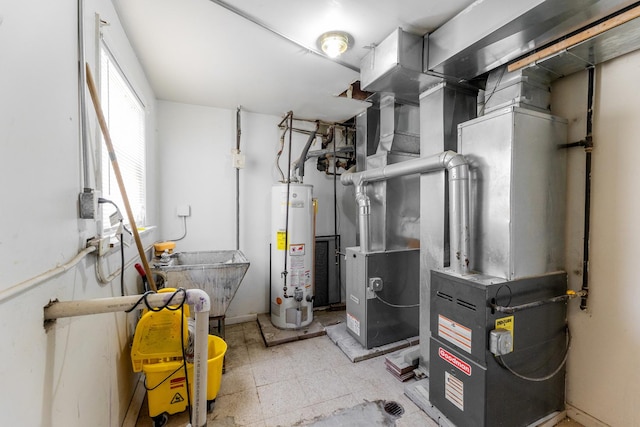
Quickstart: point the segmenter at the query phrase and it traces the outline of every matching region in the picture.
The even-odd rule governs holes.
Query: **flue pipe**
[[[206,426],[207,420],[206,403],[208,352],[208,336],[209,314],[211,308],[209,295],[201,289],[190,289],[183,293],[154,293],[144,296],[138,295],[88,300],[57,302],[52,303],[44,308],[44,317],[45,321],[59,318],[125,311],[130,311],[138,307],[143,308],[151,307],[155,308],[162,307],[169,303],[178,305],[185,301],[190,305],[195,313],[196,324],[194,358],[194,390],[193,425],[199,427]]]
[[[380,181],[397,177],[421,173],[427,173],[447,169],[449,173],[449,199],[451,267],[458,273],[467,275],[469,268],[469,177],[468,164],[464,156],[453,151],[446,151],[441,153],[427,157],[415,159],[354,173],[344,173],[341,177],[341,184],[346,185],[354,185],[356,189],[356,200],[359,210],[361,251],[365,253],[369,252],[369,243],[370,239],[369,222],[370,211],[369,206],[369,199],[366,193],[366,183]]]
[[[319,122],[316,122],[316,128],[311,132],[299,158],[293,163],[291,170],[289,179],[295,181],[299,176],[299,182],[303,182],[305,170],[305,164],[309,150],[316,137],[316,135],[319,129]]]
[[[369,224],[370,212],[370,200],[367,194],[365,184],[356,185],[356,202],[358,206],[360,243],[361,251],[365,253],[369,252],[370,248],[370,228]]]

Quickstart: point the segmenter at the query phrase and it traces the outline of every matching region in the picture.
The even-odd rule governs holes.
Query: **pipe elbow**
[[[451,170],[457,167],[467,165],[469,164],[463,155],[451,150],[447,150],[441,154],[441,163],[446,169]]]
[[[448,170],[449,174],[449,179],[468,179],[468,163],[466,159],[463,155],[450,150],[442,153],[441,158],[442,163],[444,167]]]
[[[347,172],[342,174],[340,178],[341,184],[345,186],[352,185],[356,186],[357,187],[363,184],[363,177],[362,172]]]
[[[186,289],[187,303],[193,306],[195,312],[209,312],[211,309],[210,297],[204,290],[200,289]]]

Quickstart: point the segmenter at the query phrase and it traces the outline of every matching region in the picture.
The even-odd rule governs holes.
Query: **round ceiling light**
[[[344,53],[350,46],[351,37],[348,33],[339,31],[332,31],[322,34],[318,39],[318,45],[325,54],[331,58],[335,58]]]

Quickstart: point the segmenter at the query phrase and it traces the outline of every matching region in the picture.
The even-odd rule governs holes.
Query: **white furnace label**
[[[438,336],[451,343],[465,351],[471,354],[472,330],[442,315],[438,315]]]
[[[449,373],[445,371],[445,398],[448,400],[461,410],[464,411],[464,383],[459,379]]]
[[[347,313],[347,327],[357,335],[360,336],[360,323],[358,319],[349,313]]]

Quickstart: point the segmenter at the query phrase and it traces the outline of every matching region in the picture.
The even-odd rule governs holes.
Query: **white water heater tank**
[[[312,196],[313,186],[295,183],[279,183],[272,186],[271,225],[271,320],[274,326],[283,329],[297,329],[309,325],[313,319],[313,311],[314,245],[314,209]]]

